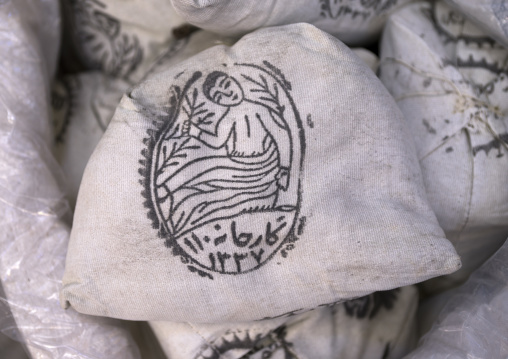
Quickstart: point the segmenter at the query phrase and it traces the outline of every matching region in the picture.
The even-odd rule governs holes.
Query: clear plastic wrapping
[[[458,358],[499,359],[508,357],[508,242],[505,243],[502,248],[487,262],[471,276],[469,280],[452,294],[440,314],[438,320],[430,331],[422,340],[421,346],[405,359]]]
[[[52,139],[49,117],[49,81],[56,68],[60,26],[58,0],[0,0],[0,49],[2,61],[0,68],[0,229],[0,275],[3,291],[0,295],[0,331],[17,340],[23,341],[33,358],[139,358],[139,352],[128,332],[120,326],[119,322],[108,319],[84,316],[72,310],[65,311],[60,308],[58,293],[61,283],[69,234],[69,229],[62,218],[69,214],[67,202],[63,195],[60,171],[49,150]]]

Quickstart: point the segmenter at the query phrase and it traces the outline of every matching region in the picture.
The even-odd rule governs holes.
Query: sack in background
[[[239,0],[206,0],[202,1],[186,0],[171,0],[177,12],[188,22],[201,28],[224,35],[233,36],[241,36],[259,28],[273,26],[301,23],[309,23],[335,36],[348,45],[359,46],[375,42],[378,38],[388,15],[411,0],[403,0],[397,1],[389,0],[373,1],[353,0],[345,2],[330,0],[260,0],[247,2]]]
[[[501,44],[506,47],[508,47],[508,4],[502,0],[477,0],[473,1],[465,0],[446,0],[446,2],[458,12],[462,14],[473,22],[487,34],[495,39]]]
[[[136,0],[132,1],[112,0],[72,0],[63,2],[64,17],[64,40],[63,53],[64,63],[68,70],[100,70],[109,76],[123,78],[134,84],[138,81],[151,65],[165,50],[174,40],[172,30],[182,24],[183,20],[175,12],[169,0]]]
[[[152,64],[147,72],[143,76],[143,80],[156,76],[160,73],[165,71],[169,68],[211,47],[219,45],[231,46],[235,43],[236,39],[228,36],[223,36],[201,30],[198,30],[191,33],[191,34],[173,42],[157,60]]]
[[[428,292],[440,291],[461,283],[500,247],[508,235],[508,187],[503,185],[508,177],[508,105],[506,98],[508,83],[505,60],[508,55],[508,51],[484,34],[475,26],[442,2],[437,2],[433,5],[423,2],[406,7],[392,16],[387,23],[382,40],[380,78],[394,97],[405,116],[415,141],[429,201],[441,226],[461,257],[463,265],[461,270],[449,276],[431,281],[426,287]]]
[[[340,357],[344,359],[401,358],[415,347],[415,316],[418,299],[418,293],[415,287],[405,287],[385,292],[377,292],[367,296],[350,301],[320,308],[304,313],[285,318],[267,320],[243,324],[211,324],[207,325],[187,323],[153,322],[151,324],[168,358],[175,359],[194,358],[198,359],[215,358],[241,358],[258,359],[271,357],[308,359]]]
[[[55,156],[63,171],[66,179],[67,189],[66,193],[72,210],[74,209],[81,179],[88,160],[107,127],[122,96],[129,87],[128,83],[122,80],[109,77],[100,72],[88,72],[77,75],[69,75],[61,79],[54,84],[52,94],[53,122],[55,136],[53,149]]]

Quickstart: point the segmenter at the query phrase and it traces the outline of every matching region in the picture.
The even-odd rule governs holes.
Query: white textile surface
[[[426,290],[433,291],[442,290],[461,283],[500,247],[508,235],[508,187],[505,183],[508,176],[508,81],[507,70],[508,50],[502,47],[480,29],[440,0],[432,4],[425,2],[410,5],[391,16],[386,25],[381,45],[380,79],[392,94],[404,114],[416,144],[417,152],[429,201],[446,236],[454,245],[463,263],[462,269],[450,276],[433,280]]]
[[[321,358],[366,359],[378,358],[391,359],[401,358],[415,347],[415,316],[418,300],[418,292],[414,286],[383,292],[379,292],[347,302],[324,307],[286,318],[252,322],[253,323],[203,325],[188,323],[154,322],[150,323],[168,358],[175,359],[254,359],[271,358],[312,359]]]
[[[389,14],[413,0],[378,0],[374,1],[356,0],[343,1],[329,0],[258,0],[254,1],[232,0],[171,0],[177,12],[188,22],[204,29],[224,35],[239,36],[249,33],[259,28],[300,23],[309,23],[335,36],[348,45],[358,46],[375,42],[381,33],[384,24]]]
[[[61,298],[63,303],[85,313],[127,319],[202,322],[242,322],[283,315],[414,283],[457,270],[461,266],[453,247],[447,240],[427,202],[414,145],[398,107],[372,71],[340,41],[313,26],[300,24],[262,29],[244,37],[233,46],[218,45],[177,64],[160,69],[124,96],[87,166],[78,197]]]

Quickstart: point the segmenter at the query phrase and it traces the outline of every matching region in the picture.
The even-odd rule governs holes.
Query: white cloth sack
[[[418,292],[414,286],[383,292],[379,292],[348,302],[328,306],[286,318],[266,320],[245,324],[203,324],[160,322],[152,322],[151,325],[161,344],[168,358],[175,359],[195,358],[200,359],[218,358],[227,359],[295,358],[304,359],[329,358],[356,359],[387,358],[401,358],[415,347],[415,316],[418,300]]]
[[[198,30],[188,36],[173,42],[157,60],[152,64],[150,68],[143,76],[143,80],[144,80],[150,77],[156,76],[160,73],[165,71],[170,67],[175,65],[209,48],[218,45],[222,45],[231,46],[235,43],[236,39],[228,36],[223,36],[208,32],[209,31]]]
[[[374,1],[352,0],[346,2],[330,0],[259,0],[253,1],[231,0],[171,0],[177,12],[187,21],[192,24],[207,30],[229,36],[240,36],[263,27],[300,23],[301,22],[309,23],[335,36],[348,45],[360,45],[375,42],[378,38],[388,15],[411,0],[378,0]]]
[[[406,118],[415,141],[429,201],[447,237],[454,245],[463,262],[463,268],[453,275],[433,282],[434,290],[440,290],[462,282],[498,249],[508,235],[508,188],[505,184],[508,173],[508,103],[505,98],[508,85],[505,61],[508,51],[483,34],[480,30],[442,2],[437,2],[434,6],[424,3],[410,5],[392,16],[387,23],[382,40],[380,78],[395,98]]]
[[[56,158],[62,169],[66,180],[67,188],[66,194],[72,210],[75,206],[76,200],[83,173],[88,160],[107,127],[124,92],[129,88],[129,84],[121,79],[111,78],[99,72],[87,72],[77,75],[69,75],[59,80],[53,87],[52,96],[53,120],[55,139],[53,150]]]
[[[494,38],[506,47],[508,47],[508,3],[504,0],[477,0],[473,1],[469,0],[446,0],[446,2],[479,26],[488,34]]]
[[[139,353],[127,331],[119,326],[118,321],[82,315],[72,310],[62,311],[58,298],[69,236],[69,230],[61,219],[67,208],[60,185],[59,169],[51,153],[52,135],[50,119],[50,79],[56,66],[60,32],[59,2],[55,0],[9,0],[0,2],[0,48],[2,63],[0,71],[0,276],[5,296],[0,293],[0,331],[10,336],[19,330],[19,335],[14,339],[22,340],[33,358],[41,359],[58,358],[139,359]],[[11,311],[13,317],[5,319],[4,314]],[[10,306],[10,311],[4,310],[5,305]]]
[[[71,0],[64,3],[65,14],[68,25],[69,37],[66,45],[72,48],[77,58],[87,70],[101,70],[112,77],[120,77],[137,82],[162,52],[174,41],[172,29],[180,25],[184,22],[175,12],[169,0]]]
[[[503,359],[508,357],[508,241],[481,268],[474,272],[466,283],[453,291],[449,296],[447,303],[439,315],[439,319],[428,334],[421,340],[420,347],[404,358],[409,359],[436,359],[440,358],[455,359],[470,358],[493,359]]]
[[[371,70],[341,42],[311,25],[300,24],[263,29],[246,36],[232,47],[216,46],[153,76],[126,94],[87,166],[78,197],[61,298],[63,304],[84,313],[130,319],[202,322],[241,322],[279,316],[292,311],[316,307],[414,283],[457,270],[461,262],[439,226],[426,200],[413,144],[399,109]]]

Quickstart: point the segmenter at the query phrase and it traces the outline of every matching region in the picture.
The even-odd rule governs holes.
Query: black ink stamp
[[[474,69],[482,73],[487,73],[488,80],[483,81],[467,76],[457,83],[469,85],[478,98],[491,95],[501,91],[506,82],[507,71],[503,61],[506,56],[506,50],[493,39],[480,33],[472,31],[467,32],[466,19],[462,14],[440,3],[433,3],[430,8],[423,8],[422,13],[432,24],[445,47],[451,45],[454,53],[454,60],[443,59],[443,64],[453,66],[459,69]],[[493,128],[489,126],[494,139],[486,143],[474,146],[472,152],[474,156],[483,151],[487,157],[492,149],[496,149],[496,158],[504,158],[503,151],[508,148],[508,139],[506,133],[497,133]],[[499,119],[497,113],[491,114],[491,109],[496,107],[489,108],[485,105],[477,103],[475,108],[485,108],[487,111],[477,111],[471,115],[471,121],[475,121],[482,117],[487,124],[491,118],[494,121]],[[449,153],[453,152],[453,147],[447,147],[445,151]],[[464,130],[469,131],[470,122]],[[449,137],[445,137],[442,141],[447,141]],[[424,121],[424,124],[430,132],[429,128]],[[445,123],[451,123],[446,118]]]
[[[204,73],[199,71],[179,75],[171,89],[167,115],[154,121],[155,129],[148,131],[140,173],[143,177],[145,204],[149,210],[149,217],[169,248],[188,263],[188,269],[213,280],[213,273],[236,275],[253,271],[268,262],[284,245],[295,241],[301,197],[300,181],[305,145],[302,121],[291,95],[291,86],[280,70],[265,60],[261,66],[252,64],[235,64]]]
[[[378,314],[381,309],[392,310],[397,300],[400,289],[398,288],[392,290],[375,292],[369,295],[348,301],[343,303],[347,315],[351,317],[355,317],[359,319],[365,319],[363,318],[373,319]]]
[[[497,51],[503,51],[503,47],[492,38],[474,33],[468,33],[464,32],[466,21],[463,15],[441,4],[432,3],[432,9],[422,9],[423,13],[432,23],[436,31],[439,35],[444,45],[452,44],[456,46],[459,44],[464,45],[463,50],[468,48],[474,51],[466,51],[466,55],[457,53],[455,62],[445,63],[460,68],[482,68],[496,74],[500,74],[507,71],[494,60],[490,61],[485,56],[486,53],[493,53]]]
[[[222,336],[208,345],[204,345],[196,359],[219,359],[238,350],[248,350],[248,352],[241,356],[240,359],[246,359],[254,357],[265,358],[273,358],[281,356],[286,359],[296,359],[298,358],[293,349],[293,344],[286,339],[287,333],[287,327],[283,325],[265,334],[267,335],[255,334],[251,334],[248,330],[242,331],[235,331],[227,332]]]
[[[377,16],[393,8],[397,4],[398,0],[361,0],[359,1],[346,3],[342,1],[332,0],[318,0],[320,5],[320,16],[324,18],[337,19],[345,17],[349,17],[353,19],[357,18],[361,21],[366,21],[373,16]]]
[[[503,153],[501,151],[502,146],[508,146],[508,133],[503,133],[493,140],[485,144],[473,147],[473,155],[476,156],[479,152],[484,151],[486,156],[488,156],[490,151],[494,149],[498,150],[498,153],[496,157],[500,158],[503,157]]]
[[[55,145],[60,145],[65,143],[65,138],[72,116],[75,105],[77,89],[81,87],[81,84],[77,77],[65,77],[56,82],[56,83],[53,87],[51,95],[51,103],[53,114],[53,121],[54,141]]]
[[[140,45],[139,40],[137,36],[128,34],[122,31],[122,25],[120,21],[106,12],[107,6],[99,0],[71,0],[71,4],[74,10],[75,34],[80,45],[76,47],[81,54],[80,58],[86,63],[87,67],[95,69],[102,69],[110,75],[116,77],[128,77],[131,73],[137,69],[143,58],[143,50]]]

